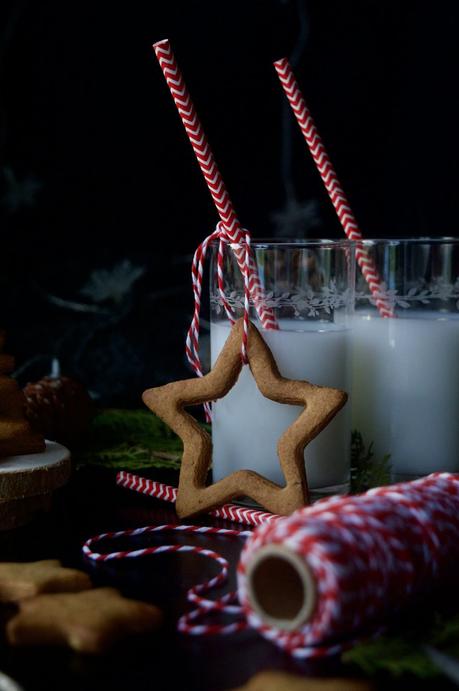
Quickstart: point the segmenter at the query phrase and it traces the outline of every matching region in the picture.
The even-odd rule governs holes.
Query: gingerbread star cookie
[[[88,575],[81,571],[69,568],[64,568],[58,560],[43,560],[29,563],[0,563],[0,602],[15,602],[44,593],[75,592],[91,588],[92,584]]]
[[[45,595],[22,601],[19,606],[19,613],[8,622],[6,631],[8,642],[15,646],[43,645],[67,646],[79,652],[93,654],[103,653],[119,640],[129,635],[145,633],[155,630],[160,624],[162,617],[160,610],[152,605],[125,598],[115,588],[99,588],[78,593]]]
[[[242,318],[236,322],[212,370],[204,377],[179,381],[145,391],[143,397],[145,404],[168,425],[182,440],[184,446],[176,506],[177,514],[183,519],[205,511],[242,496],[248,496],[269,511],[279,514],[288,514],[309,502],[303,452],[308,443],[317,436],[343,406],[348,398],[346,392],[333,388],[317,386],[305,381],[287,379],[281,376],[271,352],[254,325],[250,325],[248,343],[248,362],[257,385],[264,397],[280,403],[302,406],[303,410],[297,419],[281,436],[278,443],[278,455],[286,483],[283,488],[251,470],[240,470],[210,486],[204,485],[211,462],[212,446],[210,437],[190,414],[185,411],[185,407],[222,398],[235,384],[242,367],[240,354],[243,324]]]

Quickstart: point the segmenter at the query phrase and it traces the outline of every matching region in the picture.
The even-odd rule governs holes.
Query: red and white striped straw
[[[352,241],[361,242],[363,238],[343,190],[323,144],[295,77],[291,66],[285,57],[274,62],[274,66],[309,149],[341,223],[347,238]],[[382,317],[395,317],[394,313],[390,305],[381,295],[381,282],[376,268],[365,247],[357,244],[356,251],[356,259],[369,288],[379,312]]]
[[[126,488],[169,503],[175,503],[178,491],[175,487],[162,483],[125,471],[118,471],[116,478],[116,485]],[[213,517],[252,526],[257,526],[277,520],[282,517],[262,510],[230,504],[225,504],[209,512]]]
[[[245,247],[247,233],[242,227],[239,221],[198,116],[168,40],[165,39],[154,44],[153,47],[176,106],[219,215],[228,240],[236,257],[240,270],[244,276],[246,270],[246,251]],[[273,311],[265,306],[263,302],[263,292],[255,265],[252,260],[249,272],[249,289],[262,325],[266,329],[278,329],[277,323]]]

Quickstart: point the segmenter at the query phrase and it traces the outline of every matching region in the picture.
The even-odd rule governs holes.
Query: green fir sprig
[[[389,484],[391,480],[390,454],[384,455],[382,459],[375,459],[373,449],[373,441],[366,447],[360,431],[354,430],[351,436],[351,493],[358,493],[363,492],[371,488]]]
[[[357,666],[367,675],[374,676],[379,673],[384,672],[394,677],[400,677],[407,674],[420,678],[428,678],[439,676],[442,672],[441,668],[433,662],[428,652],[429,646],[439,650],[454,658],[459,658],[459,614],[448,615],[434,611],[427,620],[422,621],[415,627],[405,628],[401,633],[399,628],[397,633],[388,633],[373,640],[362,642],[343,654],[342,658],[345,663],[351,663]]]

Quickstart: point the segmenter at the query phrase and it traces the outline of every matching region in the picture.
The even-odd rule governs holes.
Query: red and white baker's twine
[[[204,614],[215,613],[223,613],[241,616],[241,608],[237,603],[236,593],[228,593],[217,601],[208,600],[201,595],[221,585],[227,581],[229,564],[227,560],[215,551],[191,545],[163,545],[133,550],[118,551],[104,554],[94,551],[94,547],[98,542],[123,538],[133,538],[149,535],[169,533],[208,535],[216,535],[230,537],[246,537],[250,535],[250,531],[245,531],[199,526],[165,524],[158,526],[148,526],[136,529],[104,533],[87,540],[83,546],[83,554],[94,562],[98,563],[116,560],[130,559],[168,553],[193,553],[210,559],[220,566],[220,572],[214,577],[189,589],[187,598],[197,609],[181,617],[178,624],[179,631],[196,635],[229,634],[246,628],[247,624],[244,620],[237,621],[227,625],[200,625],[193,622]]]
[[[315,163],[348,239],[352,241],[361,242],[363,238],[343,190],[335,172],[297,82],[290,64],[285,57],[273,63],[279,78]],[[365,247],[357,243],[356,250],[356,258],[365,279],[373,296],[381,317],[393,317],[394,313],[387,301],[381,297],[381,282],[376,268]]]
[[[243,550],[238,569],[238,594],[250,625],[276,644],[296,657],[308,657],[324,645],[334,652],[343,646],[350,637],[370,631],[382,623],[386,612],[394,613],[411,600],[446,579],[457,566],[459,551],[459,475],[437,473],[413,482],[378,488],[359,496],[335,497],[296,512],[291,516],[273,525],[259,528]],[[317,586],[317,606],[310,621],[294,632],[287,632],[265,625],[253,610],[248,599],[246,573],[247,567],[256,551],[266,544],[280,544],[292,550],[306,561]]]
[[[186,338],[186,355],[195,372],[200,377],[204,376],[199,354],[199,335],[202,283],[205,260],[208,246],[210,242],[218,240],[217,267],[217,284],[222,303],[230,323],[234,324],[234,318],[232,309],[226,299],[223,268],[224,262],[224,252],[227,239],[223,224],[219,222],[216,230],[201,243],[194,254],[191,273],[194,298],[194,310],[192,320]],[[245,235],[244,240],[244,261],[241,270],[243,275],[244,289],[244,310],[243,314],[244,322],[243,336],[241,348],[241,354],[244,365],[248,362],[247,351],[247,345],[249,321],[250,297],[250,277],[253,272],[250,251],[250,234],[244,230]],[[209,403],[204,403],[207,422],[211,422],[211,408]]]
[[[435,586],[457,577],[459,552],[459,475],[436,473],[419,480],[374,489],[362,495],[329,498],[300,510],[290,516],[265,522],[253,532],[194,526],[163,525],[100,535],[87,541],[83,548],[85,556],[95,562],[139,557],[167,552],[191,552],[209,558],[221,567],[218,575],[190,589],[188,599],[196,608],[179,619],[178,630],[191,635],[230,634],[250,627],[295,657],[306,658],[335,654],[349,646],[354,639],[380,628],[387,612],[395,612]],[[293,551],[306,562],[316,584],[317,602],[310,620],[296,631],[287,631],[265,624],[252,607],[247,590],[247,568],[256,553],[264,546],[277,544]],[[97,541],[171,532],[190,534],[204,534],[248,538],[238,566],[238,590],[214,601],[201,596],[225,582],[228,571],[228,562],[214,551],[188,545],[165,545],[104,554],[94,550]],[[175,496],[174,488],[126,474],[118,482],[157,497],[162,495],[170,502]],[[210,614],[227,614],[237,618],[233,623],[221,625],[206,622]]]
[[[232,322],[232,313],[224,295],[223,272],[223,242],[230,245],[244,278],[245,298],[243,339],[242,352],[243,361],[247,363],[247,345],[249,316],[248,307],[250,296],[252,300],[264,329],[278,329],[277,323],[273,311],[266,306],[255,262],[250,253],[250,235],[241,226],[196,111],[168,40],[157,42],[153,47],[174,101],[221,220],[216,231],[203,242],[195,253],[192,272],[195,307],[192,324],[188,333],[186,350],[189,361],[198,376],[203,376],[198,350],[199,342],[199,312],[203,266],[208,243],[212,240],[219,239],[218,266],[218,284],[224,308]]]

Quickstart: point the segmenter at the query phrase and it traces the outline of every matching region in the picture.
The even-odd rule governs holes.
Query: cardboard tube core
[[[252,608],[267,625],[291,631],[300,628],[310,619],[316,604],[316,584],[308,566],[295,552],[282,545],[267,545],[256,552],[247,568],[247,585],[248,597]]]

